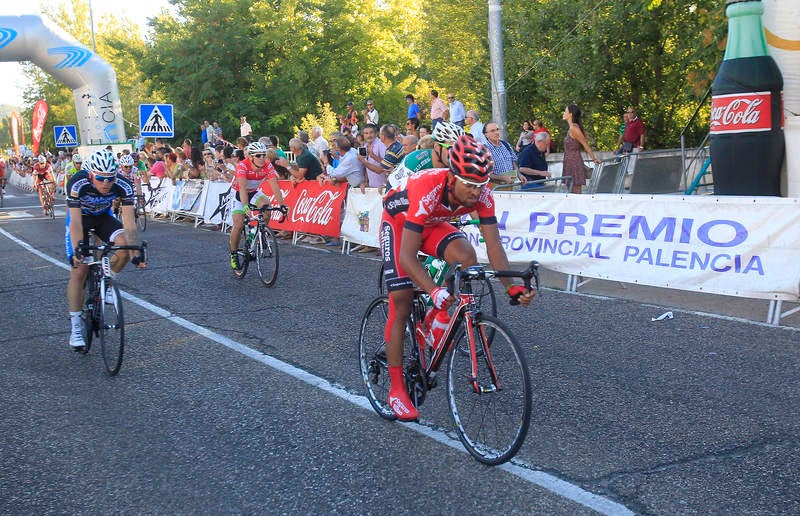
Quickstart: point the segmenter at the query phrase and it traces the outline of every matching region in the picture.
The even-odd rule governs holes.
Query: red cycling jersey
[[[449,191],[447,186],[449,169],[441,168],[421,171],[414,175],[407,178],[405,182],[390,190],[385,196],[383,201],[385,213],[395,221],[403,220],[405,228],[421,233],[425,227],[430,227],[442,222],[446,222],[465,214],[476,211],[483,225],[496,223],[495,210],[495,205],[491,189],[485,187],[481,192],[477,205],[471,209],[460,205],[454,209],[449,205],[448,196]]]
[[[271,162],[266,159],[264,166],[259,169],[256,169],[249,158],[239,162],[236,168],[233,184],[234,191],[239,191],[239,185],[238,180],[244,177],[247,181],[247,188],[248,192],[253,192],[257,190],[262,181],[274,178],[278,178],[277,174]]]
[[[52,168],[50,164],[46,162],[43,166],[39,163],[35,163],[33,167],[33,173],[39,176],[44,176],[48,174],[52,174]]]
[[[426,254],[444,259],[444,252],[449,243],[458,238],[465,238],[464,234],[447,222],[453,219],[477,210],[481,224],[496,224],[495,205],[491,189],[484,187],[479,196],[478,202],[472,209],[460,205],[454,209],[449,205],[449,191],[448,186],[449,170],[444,168],[423,170],[410,177],[386,194],[383,201],[384,207],[380,236],[385,278],[388,292],[413,288],[413,283],[399,262],[402,234],[404,228],[421,234],[422,242],[421,251]]]

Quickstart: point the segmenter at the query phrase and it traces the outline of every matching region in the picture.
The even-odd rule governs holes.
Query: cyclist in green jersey
[[[434,168],[445,168],[449,167],[448,150],[453,144],[464,132],[461,126],[445,121],[438,123],[432,133],[434,144],[433,149],[419,149],[408,154],[392,173],[388,177],[389,188],[395,188],[406,177],[413,175],[422,170]]]
[[[65,177],[64,184],[66,184],[73,175],[80,171],[82,164],[82,158],[78,152],[74,152],[72,156],[72,160],[65,165],[64,169],[65,173]]]

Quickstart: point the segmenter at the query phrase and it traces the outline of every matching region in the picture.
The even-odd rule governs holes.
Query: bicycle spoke
[[[448,398],[455,428],[463,444],[476,459],[484,463],[495,465],[507,461],[516,454],[524,441],[530,421],[531,393],[528,369],[523,353],[515,339],[499,320],[485,315],[477,320],[474,329],[477,369],[476,381],[472,381],[473,354],[469,353],[468,335],[465,329],[460,329],[450,356],[448,375]],[[489,343],[488,336],[493,335]]]

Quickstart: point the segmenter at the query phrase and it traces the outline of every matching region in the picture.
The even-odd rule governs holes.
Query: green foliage
[[[316,113],[308,113],[302,117],[300,125],[293,128],[294,135],[300,130],[305,130],[310,136],[314,126],[318,126],[322,128],[322,134],[326,136],[339,129],[339,125],[337,115],[331,108],[329,103],[324,103],[316,102]]]
[[[321,125],[327,134],[338,125],[333,117],[351,100],[361,113],[368,99],[374,100],[382,122],[403,124],[407,107],[404,96],[411,92],[427,111],[430,89],[455,93],[468,109],[479,109],[484,120],[491,118],[491,89],[487,32],[488,2],[378,0],[171,0],[178,16],[162,12],[151,18],[149,38],[145,42],[127,19],[103,18],[96,25],[97,53],[115,67],[129,134],[135,134],[139,102],[171,102],[175,107],[176,143],[187,137],[197,141],[202,120],[218,121],[227,137],[238,134],[239,115],[246,114],[256,136],[277,133],[284,141],[298,129]],[[680,134],[712,80],[724,48],[724,7],[716,0],[504,0],[503,17],[509,139],[514,139],[524,119],[541,118],[559,141],[565,128],[560,116],[566,104],[573,101],[582,108],[590,138],[598,149],[613,148],[625,106],[634,105],[648,128],[648,147],[677,146]],[[28,120],[33,102],[44,97],[50,106],[48,125],[75,124],[73,93],[31,65],[25,68],[34,85],[25,94]],[[57,23],[87,46],[91,45],[87,0],[54,0],[56,7],[46,9]],[[707,110],[687,132],[697,142],[708,128]],[[45,138],[52,140],[52,130],[45,129]]]

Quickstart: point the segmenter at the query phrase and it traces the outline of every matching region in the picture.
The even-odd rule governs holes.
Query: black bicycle
[[[266,206],[258,207],[250,204],[253,215],[249,216],[245,215],[245,223],[237,251],[240,269],[234,271],[234,275],[240,279],[245,277],[250,261],[255,261],[257,270],[262,283],[267,287],[273,286],[277,278],[279,261],[279,254],[276,236],[272,229],[268,225],[269,218],[264,215],[270,212],[281,212],[285,217],[289,210],[286,206],[274,207]]]
[[[101,352],[107,373],[112,377],[118,373],[122,364],[125,342],[125,333],[122,300],[119,290],[111,276],[110,253],[121,250],[139,251],[139,255],[130,260],[133,264],[146,263],[146,241],[138,246],[129,245],[121,246],[110,244],[93,245],[80,241],[78,248],[84,257],[84,261],[90,268],[84,284],[84,303],[81,317],[85,346],[81,353],[88,354],[95,336],[100,339]]]
[[[51,220],[55,218],[54,205],[55,202],[54,197],[53,187],[54,183],[50,181],[42,181],[40,187],[42,190],[42,197],[44,201],[44,205],[46,214]]]

